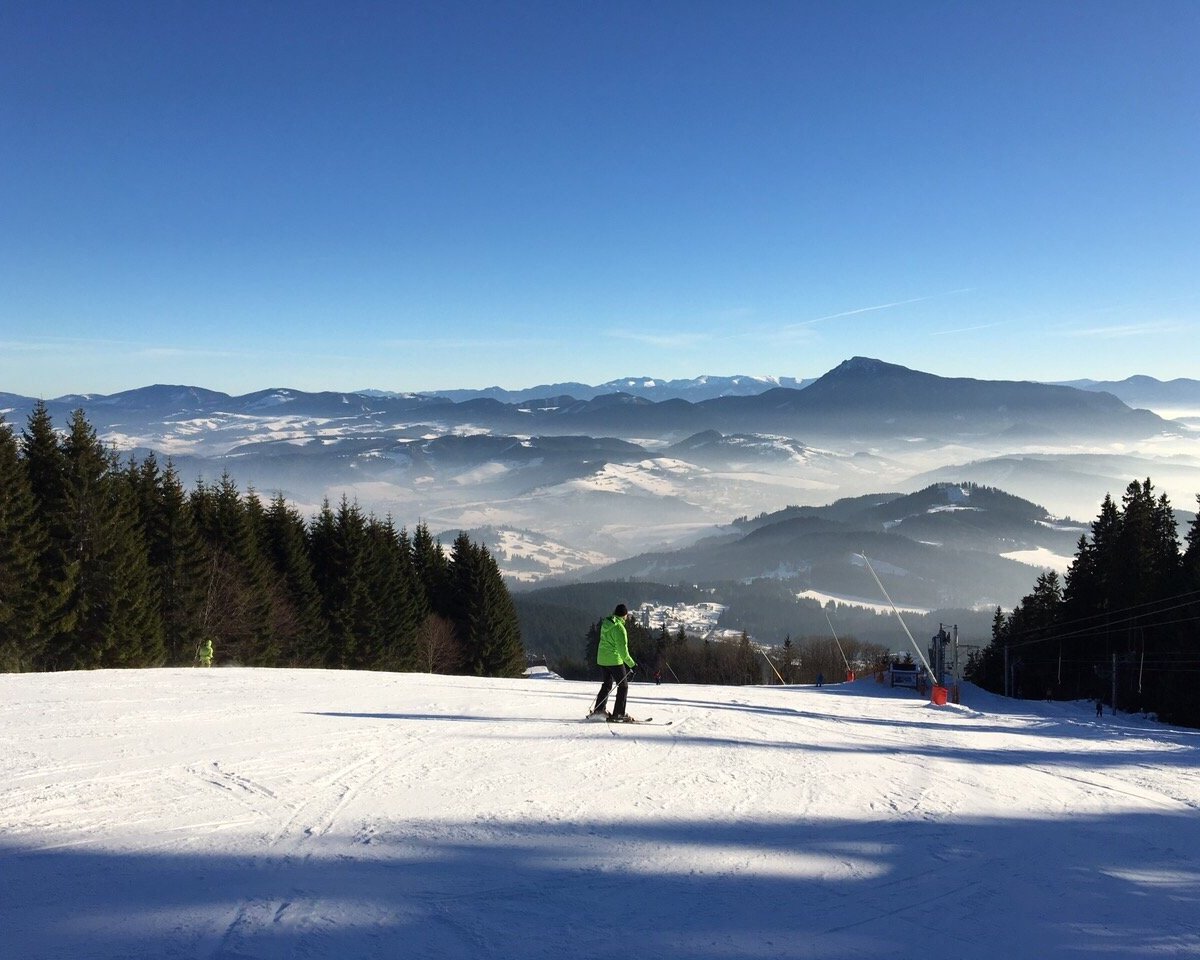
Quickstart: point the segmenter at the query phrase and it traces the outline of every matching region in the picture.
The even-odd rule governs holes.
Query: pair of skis
[[[672,720],[655,722],[652,717],[640,719],[629,717],[622,719],[615,719],[606,716],[604,719],[609,724],[613,726],[624,724],[640,724],[661,725],[663,726],[670,725],[674,722]],[[602,718],[596,715],[589,715],[584,718],[585,721],[597,721]]]

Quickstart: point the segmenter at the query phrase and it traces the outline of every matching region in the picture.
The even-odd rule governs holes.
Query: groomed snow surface
[[[818,689],[634,684],[629,710],[672,725],[619,726],[581,720],[597,685],[553,680],[499,680],[351,672],[197,669],[0,676],[0,954],[11,960],[109,958],[666,958],[970,958],[974,960],[1200,956],[1200,733],[1122,716],[1096,719],[1091,705],[1011,702],[965,687],[962,706],[938,707],[870,679]]]

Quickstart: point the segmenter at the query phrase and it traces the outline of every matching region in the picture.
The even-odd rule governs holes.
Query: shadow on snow
[[[0,845],[0,914],[9,957],[42,958],[293,957],[591,957],[614,952],[670,960],[704,957],[881,958],[1143,957],[1193,956],[1200,947],[1200,879],[1193,854],[1200,848],[1200,818],[1162,813],[1131,813],[1057,820],[841,820],[466,823],[389,821],[356,838],[315,837],[301,856],[229,856],[24,849],[10,840]],[[655,852],[651,872],[630,872],[625,852]]]

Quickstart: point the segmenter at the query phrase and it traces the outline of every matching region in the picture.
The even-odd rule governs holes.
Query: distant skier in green
[[[206,667],[211,667],[214,653],[213,646],[211,640],[206,638],[198,648],[197,657],[199,666]]]
[[[629,679],[636,664],[629,652],[626,620],[630,615],[625,604],[617,604],[613,614],[605,617],[601,623],[597,660],[603,671],[603,681],[589,717],[604,718],[612,721],[627,722],[631,720],[625,713]],[[608,717],[606,710],[609,694],[615,684],[617,692],[613,713]]]

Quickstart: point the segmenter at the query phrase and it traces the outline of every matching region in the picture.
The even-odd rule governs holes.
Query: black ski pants
[[[615,684],[617,692],[613,713],[614,716],[621,716],[625,714],[628,689],[628,679],[632,674],[624,664],[613,666],[602,666],[603,676],[602,684],[593,707],[593,712],[605,708],[610,692]]]

